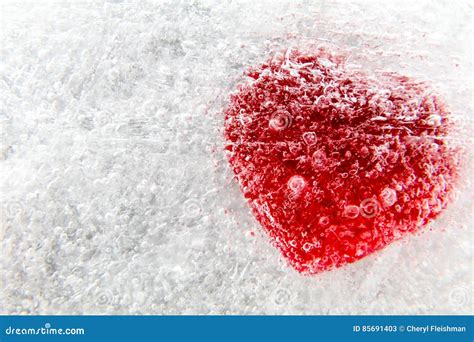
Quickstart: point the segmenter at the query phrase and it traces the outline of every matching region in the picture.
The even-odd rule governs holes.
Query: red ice
[[[458,150],[447,143],[451,128],[449,113],[442,102],[426,84],[394,73],[386,73],[375,78],[345,66],[343,57],[321,48],[311,54],[289,50],[248,71],[248,78],[231,97],[230,103],[225,113],[225,136],[227,143],[228,158],[243,193],[255,216],[274,244],[297,271],[307,274],[313,274],[359,260],[409,233],[418,231],[439,215],[450,201],[458,172]]]

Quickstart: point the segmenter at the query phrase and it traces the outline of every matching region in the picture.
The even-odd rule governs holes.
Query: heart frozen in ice
[[[274,56],[266,62],[246,71],[247,81],[241,84],[231,98],[225,113],[225,136],[229,162],[239,182],[241,189],[255,216],[274,244],[297,271],[308,274],[316,273],[353,262],[381,249],[407,234],[417,232],[441,213],[451,199],[459,168],[458,151],[448,143],[451,126],[447,109],[426,84],[389,72],[370,78],[366,73],[346,67],[344,57],[321,48],[311,53],[303,53],[293,50]]]

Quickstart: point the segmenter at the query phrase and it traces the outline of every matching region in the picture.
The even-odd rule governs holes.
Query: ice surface
[[[132,3],[116,1],[106,2],[7,3],[2,5],[0,104],[1,148],[0,313],[73,314],[79,313],[216,314],[397,314],[402,313],[423,314],[472,313],[473,249],[472,184],[468,180],[472,170],[472,62],[473,8],[469,2],[400,2],[374,1],[346,3],[336,1],[260,2],[167,2]],[[312,41],[351,50],[351,63],[371,72],[395,71],[431,82],[448,104],[460,129],[453,139],[466,147],[466,171],[455,203],[423,235],[411,237],[357,263],[312,277],[303,277],[288,267],[260,230],[241,195],[226,162],[222,146],[223,108],[245,69],[264,60],[270,53]]]

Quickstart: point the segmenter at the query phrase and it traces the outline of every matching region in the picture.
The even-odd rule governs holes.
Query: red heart
[[[441,212],[452,197],[453,186],[458,174],[457,149],[449,145],[446,138],[451,128],[447,110],[426,85],[393,73],[383,73],[377,80],[345,66],[343,57],[319,48],[315,53],[305,54],[295,51],[288,51],[247,72],[251,81],[240,85],[226,110],[225,131],[229,161],[254,214],[274,243],[295,269],[303,273],[316,273],[353,262],[381,249],[410,232],[418,231]]]

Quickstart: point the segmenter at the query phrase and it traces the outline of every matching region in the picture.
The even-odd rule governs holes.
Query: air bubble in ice
[[[305,244],[304,242],[303,249],[305,252],[309,252],[313,247],[314,246],[310,243],[306,242]]]
[[[434,115],[430,115],[427,120],[427,124],[431,126],[440,126],[442,122],[442,117],[436,114],[432,114]]]
[[[388,187],[384,189],[383,189],[380,195],[384,206],[389,207],[393,205],[397,200],[397,196],[396,191]]]
[[[364,158],[368,157],[370,152],[369,149],[365,146],[361,148],[360,152],[360,156]]]
[[[433,142],[433,143],[430,144],[430,150],[433,152],[437,152],[439,150],[439,146],[438,144]]]
[[[305,132],[303,135],[303,139],[306,144],[310,146],[314,145],[317,141],[317,137],[315,133],[313,132]]]
[[[321,218],[320,216],[319,223],[321,226],[325,226],[329,224],[329,218],[326,216],[322,216]]]
[[[321,150],[318,150],[314,152],[312,156],[312,162],[313,166],[317,168],[321,167],[325,165],[327,161],[327,157],[325,152]]]
[[[244,126],[250,125],[252,122],[252,118],[244,113],[241,113],[241,115],[239,115],[239,119],[240,123]]]

